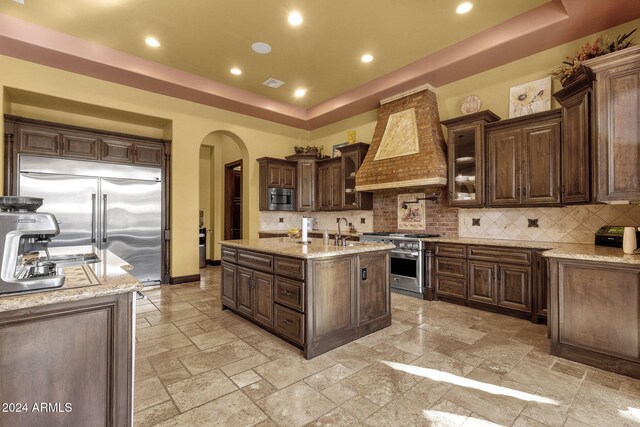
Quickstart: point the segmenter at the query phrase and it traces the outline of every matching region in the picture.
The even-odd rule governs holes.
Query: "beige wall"
[[[502,118],[508,118],[509,96],[509,89],[513,86],[525,83],[548,76],[553,69],[559,66],[566,56],[573,56],[581,46],[588,42],[594,41],[601,32],[542,52],[458,81],[437,88],[437,95],[440,119],[444,120],[462,115],[460,111],[460,104],[465,97],[472,94],[478,95],[482,101],[481,110],[489,109]],[[375,111],[369,112],[311,131],[311,141],[313,145],[322,145],[328,147],[346,140],[346,131],[352,129],[358,129],[358,141],[371,142],[377,116]],[[640,26],[640,18],[602,32],[613,36],[626,32]],[[552,93],[561,88],[558,80],[552,80]],[[552,108],[559,108],[558,104],[552,99]],[[636,43],[640,42],[640,35],[636,35]]]
[[[217,131],[232,135],[246,146],[244,207],[247,213],[243,220],[246,237],[257,237],[258,225],[258,167],[255,159],[264,156],[284,156],[293,152],[293,147],[299,140],[308,141],[309,132],[205,106],[51,68],[0,55],[0,84],[2,96],[3,113],[10,112],[11,107],[4,101],[5,91],[23,91],[42,95],[48,99],[57,98],[64,100],[63,104],[76,103],[91,105],[123,112],[129,112],[157,119],[157,123],[166,123],[161,132],[164,137],[172,139],[172,153],[171,272],[172,277],[198,274],[197,226],[200,202],[199,183],[200,146],[208,135]],[[47,116],[44,107],[38,117],[43,119],[59,117],[60,113],[51,105],[51,116]],[[109,120],[101,119],[99,123],[106,125]],[[74,114],[65,114],[70,120]],[[82,125],[91,125],[87,119]],[[217,205],[216,212],[221,209]]]

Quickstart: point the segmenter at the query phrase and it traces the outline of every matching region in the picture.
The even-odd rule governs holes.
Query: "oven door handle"
[[[391,250],[391,253],[394,254],[393,257],[400,258],[414,259],[419,257],[421,253],[417,252],[409,252],[403,251]]]

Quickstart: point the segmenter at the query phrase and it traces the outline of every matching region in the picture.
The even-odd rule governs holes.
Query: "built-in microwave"
[[[279,188],[267,188],[268,196],[268,210],[279,211],[291,211],[295,210],[295,197],[293,189]]]

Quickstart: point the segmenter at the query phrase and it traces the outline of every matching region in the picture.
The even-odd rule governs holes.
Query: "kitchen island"
[[[90,246],[50,248],[52,257],[73,254],[95,254],[101,261],[88,264],[81,263],[65,265],[65,284],[60,288],[14,294],[0,295],[0,394],[4,410],[0,411],[0,425],[131,425],[132,407],[133,346],[135,310],[134,292],[142,289],[142,285],[124,270],[129,268],[126,262],[107,250],[98,250]]]
[[[222,268],[221,293],[222,307],[233,311],[302,349],[305,357],[309,359],[368,334],[391,325],[389,270],[389,253],[393,245],[374,243],[351,242],[346,246],[322,245],[321,239],[313,239],[307,244],[302,244],[289,238],[264,238],[247,240],[231,240],[222,242]]]
[[[543,256],[549,260],[549,303],[548,320],[551,344],[551,354],[640,379],[640,255],[624,255],[621,249],[589,245],[580,246],[560,247],[544,252]]]

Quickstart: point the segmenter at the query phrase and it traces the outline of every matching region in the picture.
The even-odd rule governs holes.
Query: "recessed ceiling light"
[[[296,11],[290,13],[288,17],[288,21],[291,25],[296,26],[302,25],[303,19],[300,13]]]
[[[262,54],[266,54],[271,52],[271,47],[269,44],[262,42],[257,42],[252,44],[252,49],[257,53]]]
[[[145,39],[145,43],[148,45],[152,47],[158,47],[160,46],[160,42],[156,39],[153,37],[148,37]]]
[[[457,14],[464,14],[469,12],[473,7],[473,3],[469,2],[464,2],[457,6],[456,11]]]
[[[242,74],[242,70],[236,67],[235,67],[231,69],[230,72],[235,75],[240,75]]]
[[[307,89],[299,88],[295,90],[294,95],[296,97],[302,97],[306,94],[306,90]]]
[[[372,61],[373,60],[373,56],[370,54],[366,54],[361,57],[361,61],[364,63],[368,63]]]

